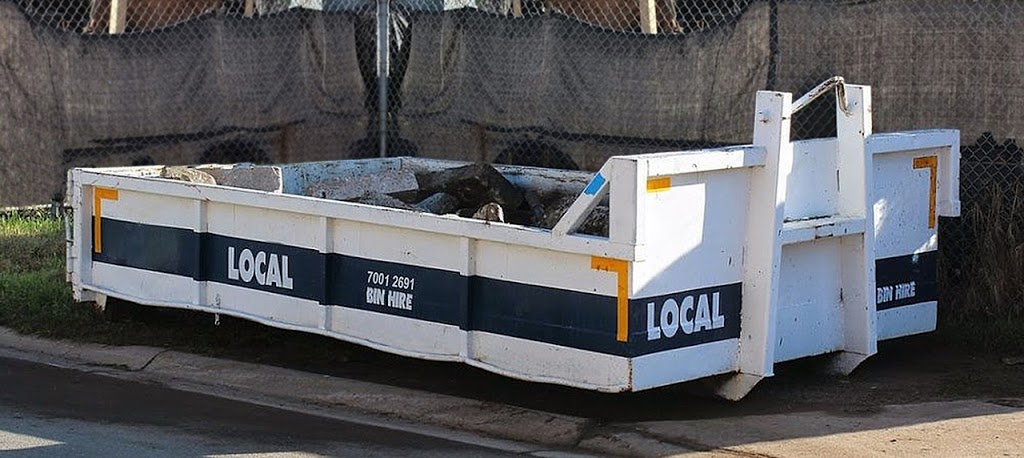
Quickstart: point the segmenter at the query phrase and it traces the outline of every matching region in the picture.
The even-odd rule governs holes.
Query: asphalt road
[[[407,432],[311,416],[105,376],[23,361],[0,358],[0,455],[16,457],[48,457],[93,456],[116,457],[262,456],[271,457],[355,456],[480,457],[515,456],[509,453]]]

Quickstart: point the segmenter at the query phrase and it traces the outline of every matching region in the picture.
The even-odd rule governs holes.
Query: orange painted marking
[[[616,337],[617,341],[624,342],[628,342],[628,302],[629,262],[616,259],[592,256],[592,269],[603,271],[613,272],[617,274],[617,328]]]
[[[913,169],[920,169],[928,168],[930,172],[929,205],[928,222],[928,228],[934,228],[936,220],[936,205],[937,183],[937,156],[915,157],[913,163]]]
[[[94,242],[93,251],[96,253],[102,253],[101,223],[102,213],[102,199],[117,201],[120,197],[117,189],[95,187],[93,191],[93,232]]]
[[[658,178],[651,178],[647,180],[647,192],[658,192],[667,190],[671,188],[671,177],[660,177]]]

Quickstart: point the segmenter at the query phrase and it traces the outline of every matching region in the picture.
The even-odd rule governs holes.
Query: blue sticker
[[[584,190],[584,194],[589,195],[595,195],[601,188],[605,184],[606,180],[601,173],[597,173],[596,175]]]

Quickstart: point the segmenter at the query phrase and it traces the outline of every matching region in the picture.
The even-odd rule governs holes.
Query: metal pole
[[[379,130],[379,157],[387,157],[388,101],[388,96],[390,57],[390,21],[389,0],[377,0],[377,42],[378,60],[377,75]]]
[[[772,91],[776,90],[777,82],[777,73],[779,53],[778,7],[778,0],[768,0],[770,10],[769,15],[769,63],[766,89]]]

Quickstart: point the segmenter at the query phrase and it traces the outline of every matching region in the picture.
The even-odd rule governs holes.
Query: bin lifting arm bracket
[[[791,111],[795,114],[815,100],[828,92],[835,87],[839,108],[847,116],[852,116],[852,111],[849,106],[846,95],[845,86],[845,79],[841,76],[834,76],[819,84],[793,103]]]

